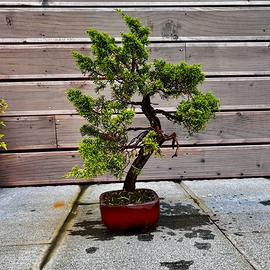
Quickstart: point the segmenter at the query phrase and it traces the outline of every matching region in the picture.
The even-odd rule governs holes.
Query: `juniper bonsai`
[[[76,52],[72,52],[76,62],[82,73],[89,76],[96,86],[97,98],[83,94],[80,89],[68,89],[67,95],[70,102],[75,106],[78,113],[87,120],[87,124],[83,125],[80,130],[83,138],[79,146],[79,152],[84,162],[83,167],[75,166],[67,176],[78,178],[90,178],[110,172],[115,177],[121,178],[126,173],[123,190],[128,191],[134,191],[137,178],[146,163],[152,155],[162,155],[162,145],[167,141],[171,141],[175,152],[172,158],[178,155],[179,145],[176,133],[166,134],[162,128],[160,120],[160,114],[170,121],[184,126],[190,134],[200,131],[205,127],[208,120],[213,117],[219,106],[219,100],[209,92],[205,94],[198,90],[197,85],[204,81],[205,76],[201,70],[201,65],[196,64],[190,65],[185,62],[177,64],[169,63],[162,59],[156,59],[151,62],[149,60],[149,28],[142,25],[139,19],[132,17],[118,9],[129,29],[129,33],[121,33],[122,44],[117,44],[114,38],[107,33],[91,28],[87,30],[92,42],[91,47],[92,57]],[[181,99],[174,113],[155,108],[151,100],[156,94],[165,100],[174,99]],[[139,107],[150,123],[144,127],[132,127],[132,121],[136,114],[135,107]],[[101,92],[108,86],[111,90],[111,96],[108,100]],[[129,139],[129,131],[136,131],[140,134]],[[139,96],[139,101],[133,99]]]

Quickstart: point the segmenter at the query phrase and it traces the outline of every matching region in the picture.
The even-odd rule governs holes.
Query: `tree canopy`
[[[82,73],[87,75],[95,84],[95,89],[98,94],[97,98],[85,95],[78,89],[68,89],[67,94],[68,98],[80,114],[89,122],[81,127],[83,138],[79,146],[79,152],[85,162],[82,168],[76,166],[66,175],[78,178],[91,178],[108,172],[117,177],[122,177],[124,172],[131,160],[135,158],[129,169],[129,178],[131,174],[135,180],[148,159],[152,154],[161,155],[161,146],[165,141],[172,140],[172,146],[177,148],[174,156],[177,156],[179,147],[176,134],[165,134],[160,124],[159,115],[164,115],[168,120],[184,126],[190,134],[197,132],[205,128],[207,122],[219,108],[219,100],[211,92],[203,93],[198,90],[197,86],[203,82],[205,77],[199,64],[191,65],[185,62],[173,64],[161,59],[155,59],[149,62],[149,37],[150,31],[148,27],[142,25],[139,19],[133,18],[120,10],[118,10],[129,29],[129,33],[121,33],[122,43],[118,44],[115,39],[107,33],[91,28],[86,31],[91,39],[91,49],[92,57],[76,52],[72,52],[75,60]],[[154,108],[150,98],[158,94],[164,100],[179,99],[179,103],[174,113]],[[132,127],[132,121],[136,114],[134,106],[140,106],[143,112],[149,121],[149,125],[145,127]],[[127,133],[131,130],[140,130],[140,134],[130,139]],[[107,99],[103,93],[105,88],[111,88],[111,98]],[[141,101],[134,100],[135,96],[139,96]]]

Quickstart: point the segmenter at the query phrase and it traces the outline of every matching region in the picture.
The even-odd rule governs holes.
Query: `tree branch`
[[[153,128],[149,127],[131,127],[126,130],[130,131],[145,130],[150,130]]]
[[[128,104],[133,105],[142,105],[142,102],[138,102],[130,101],[132,102],[128,102]]]
[[[174,132],[170,135],[168,135],[164,134],[164,139],[165,141],[172,140],[172,148],[174,149],[176,145],[176,150],[173,156],[172,155],[172,159],[173,157],[177,157],[178,156],[179,148],[180,148],[179,146],[179,142],[177,138],[177,136],[175,132]]]
[[[144,137],[148,134],[148,130],[146,130],[142,132],[132,139],[128,145],[126,146],[128,147],[132,147],[134,148],[138,146],[142,141]]]
[[[155,112],[158,113],[162,114],[162,115],[166,116],[166,118],[170,120],[174,120],[178,122],[179,122],[179,118],[174,115],[173,113],[165,111],[166,110],[156,109]]]
[[[161,129],[161,124],[159,119],[156,114],[155,110],[151,105],[150,96],[149,94],[145,96],[144,95],[142,102],[142,106],[141,104],[142,111],[145,115],[149,121],[152,129],[153,128],[156,132],[159,132]]]

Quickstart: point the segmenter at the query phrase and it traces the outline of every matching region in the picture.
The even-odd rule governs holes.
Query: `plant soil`
[[[136,190],[132,192],[124,191],[114,191],[107,194],[105,198],[105,203],[110,206],[115,206],[133,204],[137,204],[149,202],[154,200],[155,199],[154,195],[145,190]]]

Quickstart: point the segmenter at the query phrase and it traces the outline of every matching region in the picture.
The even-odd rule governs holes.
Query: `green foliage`
[[[69,100],[76,108],[79,114],[88,120],[90,126],[89,130],[91,134],[94,128],[95,132],[95,135],[100,134],[107,135],[116,140],[122,138],[126,135],[128,126],[132,123],[132,120],[135,115],[134,109],[132,108],[125,107],[123,103],[119,101],[111,100],[106,100],[104,96],[100,96],[99,98],[95,99],[93,97],[84,95],[82,93],[79,89],[71,89],[67,91],[67,95]],[[85,133],[88,129],[84,128]]]
[[[157,91],[163,98],[179,98],[180,95],[191,95],[197,92],[196,86],[200,83],[202,83],[205,77],[201,70],[201,65],[196,64],[190,65],[185,62],[178,64],[174,64],[168,63],[163,60],[154,60],[153,65],[154,68],[150,71],[150,77],[153,84],[152,85],[151,94],[155,94]]]
[[[77,166],[73,167],[71,172],[65,175],[68,177],[72,176],[76,178],[90,178],[110,172],[114,176],[119,178],[122,176],[123,170],[126,165],[126,158],[124,154],[116,150],[117,149],[115,144],[108,140],[103,139],[99,137],[90,137],[86,136],[82,141],[79,146],[79,153],[84,161],[84,165],[82,169]]]
[[[144,137],[143,142],[144,155],[147,155],[153,152],[156,155],[161,155],[160,145],[159,144],[157,140],[157,133],[155,131],[151,130],[152,131],[149,131],[147,135]]]
[[[214,116],[214,114],[218,109],[219,100],[212,94],[208,92],[209,93],[203,94],[198,92],[197,94],[193,96],[190,100],[184,100],[178,105],[176,113],[176,117],[181,120],[181,121],[186,128],[190,134],[197,132],[206,127],[206,124],[209,119]]]
[[[8,104],[2,99],[0,99],[0,114],[4,112],[4,110],[8,108]],[[6,150],[7,150],[7,146],[5,142],[1,141],[0,142],[0,148],[2,148]],[[5,126],[4,122],[0,120],[0,128],[4,126]],[[4,136],[5,135],[0,133],[0,138],[1,140]]]
[[[90,178],[101,174],[110,173],[117,177],[121,177],[131,158],[135,158],[136,162],[131,165],[129,171],[136,176],[140,173],[145,163],[143,159],[150,157],[153,153],[160,156],[162,143],[167,140],[172,140],[174,146],[178,145],[176,134],[166,135],[162,130],[157,113],[161,113],[166,116],[168,120],[184,125],[190,133],[197,132],[205,127],[207,121],[214,116],[214,112],[218,110],[218,99],[210,93],[203,94],[197,89],[198,84],[202,83],[205,77],[201,69],[201,65],[196,64],[190,65],[184,62],[177,64],[168,63],[161,59],[155,59],[152,63],[148,60],[150,51],[148,50],[150,29],[146,27],[136,18],[132,17],[120,10],[116,10],[122,17],[129,29],[129,33],[121,33],[122,44],[117,44],[114,38],[107,33],[90,28],[86,31],[92,42],[91,47],[93,58],[78,52],[72,52],[76,62],[82,73],[89,76],[96,86],[97,98],[85,95],[78,89],[71,89],[66,92],[69,100],[75,107],[79,114],[87,120],[87,123],[80,128],[83,139],[79,147],[79,152],[85,162],[82,168],[76,166],[66,175],[78,178]],[[140,105],[149,122],[149,126],[138,130],[145,130],[129,142],[128,131],[132,129],[131,125],[135,114],[134,105]],[[172,98],[182,100],[179,104],[175,113],[171,113],[154,109],[149,98],[157,95],[168,100]],[[111,96],[108,100],[100,93],[108,86],[111,90]],[[135,95],[142,98],[142,102],[132,101]],[[126,151],[126,147],[130,147],[131,151]],[[142,149],[136,152],[136,148]]]

